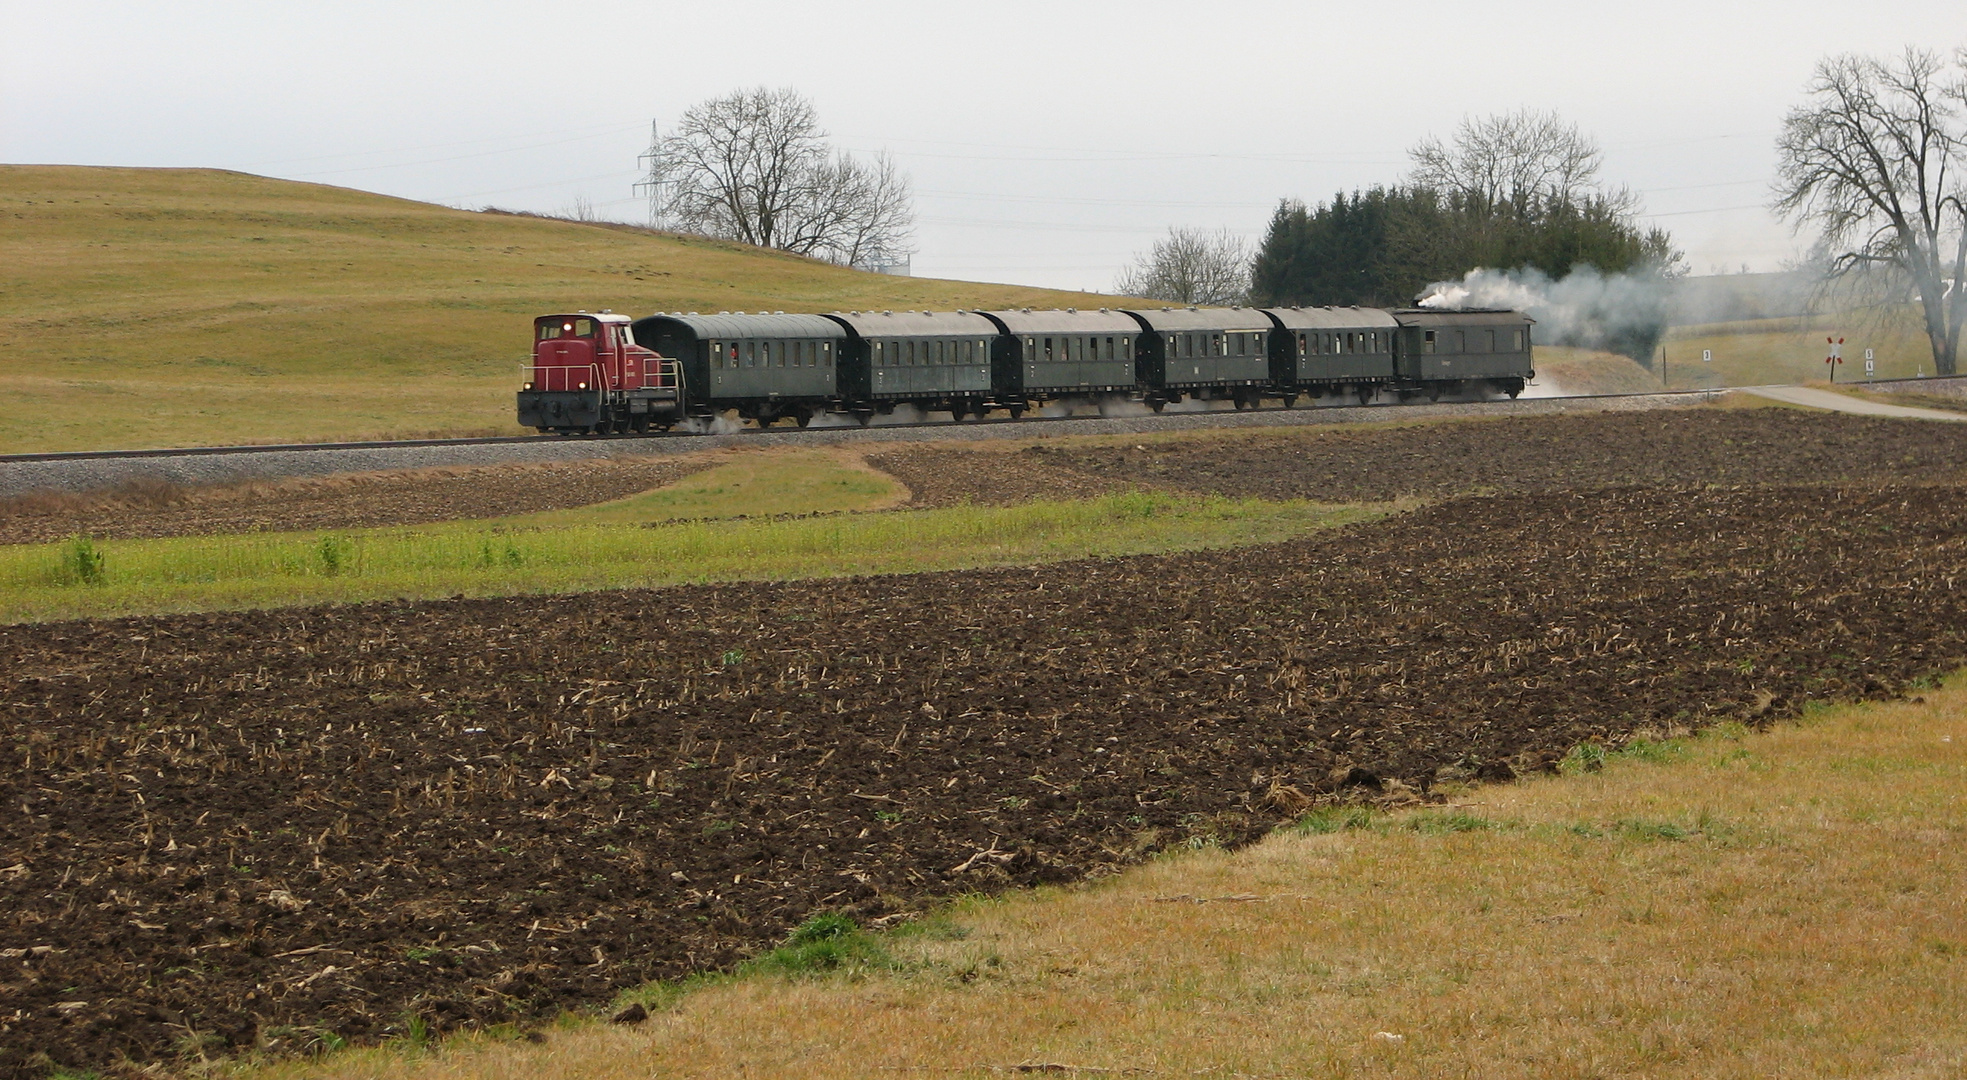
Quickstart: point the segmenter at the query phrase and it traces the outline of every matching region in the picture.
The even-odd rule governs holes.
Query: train
[[[1516,397],[1533,377],[1531,319],[1518,311],[1420,308],[1167,306],[1103,309],[911,311],[658,313],[637,319],[608,310],[540,316],[534,322],[534,349],[517,402],[518,422],[545,434],[617,434],[709,429],[717,418],[733,415],[766,428],[784,420],[807,426],[818,419],[866,424],[903,406],[960,420],[1003,412],[1014,418],[1055,403],[1126,401],[1159,412],[1171,406],[1250,409],[1275,401],[1288,409],[1301,400],[1439,400],[1443,395]]]

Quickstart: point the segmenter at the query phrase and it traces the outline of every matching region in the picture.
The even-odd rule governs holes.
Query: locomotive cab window
[[[552,340],[564,338],[590,338],[595,336],[596,328],[595,322],[590,318],[577,317],[561,319],[543,320],[538,323],[538,340]]]

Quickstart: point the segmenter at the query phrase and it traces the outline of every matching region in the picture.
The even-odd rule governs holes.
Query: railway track
[[[1082,415],[999,417],[958,421],[938,420],[795,428],[789,427],[753,428],[709,434],[683,431],[595,436],[523,435],[462,438],[279,444],[259,444],[0,455],[0,467],[38,463],[168,460],[182,458],[512,446],[610,447],[613,452],[631,452],[620,448],[661,447],[657,452],[717,445],[713,440],[782,439],[836,441],[857,438],[895,438],[887,433],[933,430],[941,437],[963,438],[974,432],[994,432],[989,436],[1014,438],[1047,433],[1043,429],[1058,425],[1105,425],[1124,423],[1142,431],[1224,426],[1269,426],[1253,418],[1288,417],[1295,423],[1355,420],[1362,414],[1391,412],[1422,418],[1446,409],[1501,412],[1544,411],[1535,407],[1555,403],[1674,401],[1714,398],[1727,389],[1692,390],[1426,403],[1384,403],[1206,412],[1169,412],[1131,416]]]

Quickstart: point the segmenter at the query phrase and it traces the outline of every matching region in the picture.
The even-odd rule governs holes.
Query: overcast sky
[[[916,274],[1107,290],[1119,269],[1172,225],[1227,228],[1256,240],[1280,197],[1320,200],[1338,190],[1398,180],[1417,139],[1449,132],[1463,115],[1552,108],[1601,141],[1607,178],[1640,191],[1650,221],[1671,229],[1696,272],[1774,269],[1807,245],[1765,211],[1776,130],[1822,55],[1967,45],[1967,9],[1957,0],[1643,3],[1217,3],[661,2],[124,2],[0,0],[0,162],[223,167],[459,205],[562,211],[582,197],[610,219],[647,220],[632,188],[652,121],[667,125],[690,104],[743,86],[791,86],[809,95],[838,145],[893,153],[917,188]]]

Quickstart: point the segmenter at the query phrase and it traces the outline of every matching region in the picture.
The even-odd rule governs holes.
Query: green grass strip
[[[15,623],[79,617],[292,606],[398,598],[517,595],[730,580],[784,579],[923,571],[1246,545],[1286,539],[1310,530],[1379,517],[1392,508],[1176,496],[1136,492],[1084,500],[791,519],[517,527],[510,522],[467,522],[412,528],[111,541],[77,538],[59,543],[0,548],[0,621]]]

